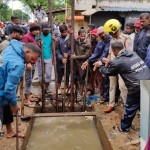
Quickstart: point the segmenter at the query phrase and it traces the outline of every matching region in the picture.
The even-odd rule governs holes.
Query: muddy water
[[[85,119],[85,117],[44,117],[40,118],[36,118],[33,127],[29,141],[26,150],[103,150],[95,127],[94,121]]]

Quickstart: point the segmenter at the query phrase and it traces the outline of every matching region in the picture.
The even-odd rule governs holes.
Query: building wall
[[[148,139],[148,136],[150,136],[150,80],[144,80],[142,81],[141,82],[141,107],[140,112],[141,116],[140,123],[140,134],[141,144],[141,148],[139,149],[144,150],[144,148]]]
[[[92,19],[91,23],[95,24],[97,26],[103,26],[106,21],[110,19],[117,19],[122,23],[124,23],[124,19],[120,17],[118,12],[98,12],[92,15],[92,17],[91,21]]]
[[[98,12],[92,15],[92,19],[91,23],[96,24],[94,25],[99,26],[104,25],[105,22],[110,19],[117,19],[121,22],[122,26],[122,29],[124,29],[124,25],[128,22],[135,22],[133,21],[137,19],[140,14],[140,12],[100,12],[102,11]]]

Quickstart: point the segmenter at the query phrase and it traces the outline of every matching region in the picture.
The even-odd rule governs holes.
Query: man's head
[[[78,32],[78,36],[81,42],[83,42],[86,38],[86,31],[84,29],[80,29]]]
[[[31,23],[29,26],[31,34],[34,36],[37,36],[40,32],[40,25],[36,23]]]
[[[11,21],[16,25],[20,24],[19,23],[19,18],[16,16],[11,16]]]
[[[42,26],[42,31],[44,36],[47,36],[50,32],[51,28],[49,24],[48,23],[44,23]]]
[[[139,32],[141,29],[141,23],[139,19],[134,22],[135,32]]]
[[[36,44],[32,43],[27,43],[29,44],[25,44],[24,47],[25,55],[25,59],[26,63],[35,63],[36,62],[38,58],[41,54],[42,53],[41,50]]]
[[[114,56],[117,56],[119,52],[123,49],[123,44],[120,42],[115,42],[111,44],[111,46]]]
[[[23,31],[21,27],[19,26],[17,26],[13,25],[10,29],[10,35],[9,35],[11,39],[21,40],[23,36]]]
[[[125,27],[125,30],[126,34],[130,34],[129,35],[133,33],[134,31],[134,23],[127,23]]]
[[[105,27],[101,26],[98,28],[97,35],[101,38],[99,39],[105,40],[106,37],[108,33],[106,33],[104,32],[104,28]]]
[[[141,13],[139,17],[140,19],[141,27],[144,28],[148,27],[148,26],[150,22],[150,14],[148,13]]]
[[[104,31],[105,33],[109,33],[112,37],[117,38],[118,32],[120,32],[121,24],[118,20],[114,19],[111,19],[107,21],[104,25]]]
[[[87,33],[89,33],[94,29],[96,28],[95,24],[89,24],[88,27]]]
[[[92,30],[91,33],[91,39],[92,41],[96,41],[97,37],[97,29],[96,28]]]
[[[67,36],[68,32],[67,26],[65,25],[60,25],[59,29],[62,37],[65,38]]]

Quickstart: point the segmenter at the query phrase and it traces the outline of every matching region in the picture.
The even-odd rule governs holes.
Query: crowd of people
[[[108,107],[103,111],[106,113],[112,112],[115,108],[117,102],[121,100],[124,105],[124,114],[119,125],[115,125],[113,128],[118,131],[123,132],[129,132],[132,125],[132,122],[138,110],[140,110],[140,80],[150,80],[150,28],[149,23],[150,17],[150,13],[142,13],[134,23],[126,23],[124,32],[122,29],[122,25],[117,19],[109,19],[103,26],[97,27],[93,24],[89,25],[87,30],[82,27],[79,30],[77,34],[73,34],[71,25],[63,23],[55,28],[46,23],[39,24],[34,22],[28,25],[20,26],[19,23],[19,19],[16,15],[11,17],[11,22],[6,25],[0,21],[0,100],[0,114],[1,122],[6,125],[7,133],[7,137],[14,137],[16,134],[11,125],[13,118],[12,112],[16,113],[19,109],[17,101],[17,88],[23,77],[25,71],[25,106],[31,107],[35,107],[35,104],[30,101],[32,96],[31,89],[32,81],[36,67],[37,68],[40,85],[44,84],[45,93],[48,93],[49,87],[51,81],[53,62],[53,57],[56,57],[57,76],[56,75],[57,81],[58,94],[62,94],[62,82],[63,78],[66,78],[66,92],[70,93],[70,74],[72,68],[74,74],[74,83],[78,98],[83,101],[86,82],[88,83],[87,90],[90,95],[94,95],[97,91],[100,95],[100,103],[108,103]],[[42,78],[41,53],[43,53],[44,59],[44,71],[45,79],[43,84],[42,82]],[[71,46],[71,39],[72,35],[74,40],[74,53],[72,53]],[[54,45],[56,52],[56,56],[53,55],[52,45]],[[73,58],[73,69],[70,62]],[[20,138],[24,136],[23,134],[19,133]],[[88,72],[88,81],[87,80],[86,76]]]

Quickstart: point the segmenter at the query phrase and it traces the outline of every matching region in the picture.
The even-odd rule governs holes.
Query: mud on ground
[[[102,125],[111,144],[113,149],[116,150],[139,150],[140,148],[139,137],[140,127],[139,129],[140,122],[137,116],[136,116],[134,120],[133,125],[134,126],[129,133],[120,133],[116,131],[114,131],[112,127],[116,124],[120,122],[120,119],[123,112],[124,107],[118,106],[116,107],[115,111],[111,112],[112,113],[106,114],[102,111],[107,107],[106,104],[102,104],[100,105],[96,103],[94,103],[93,106],[94,110],[97,112],[98,116],[98,117],[101,121]],[[16,138],[11,138],[9,139],[4,136],[0,140],[0,149],[7,150],[15,150],[16,148]],[[26,132],[27,128],[29,125],[29,121],[21,121],[21,118],[19,121],[20,123],[19,128],[22,132]],[[25,107],[25,115],[30,115],[33,113],[33,109],[31,108]],[[21,146],[23,139],[19,139],[19,145]],[[13,127],[15,130],[15,116],[14,119]],[[5,127],[3,127],[3,131],[6,132]]]

